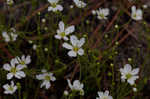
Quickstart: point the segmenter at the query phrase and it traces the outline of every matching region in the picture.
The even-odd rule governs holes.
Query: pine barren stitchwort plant
[[[150,99],[149,91],[150,93],[150,52],[150,13],[149,0],[0,0],[0,99]]]

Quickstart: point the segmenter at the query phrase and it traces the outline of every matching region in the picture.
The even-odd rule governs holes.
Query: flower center
[[[132,16],[136,18],[137,17],[136,13]]]
[[[54,8],[56,8],[57,4],[58,3],[53,3],[50,5]]]
[[[78,52],[79,48],[75,46],[73,49],[75,52]]]
[[[11,73],[16,74],[17,70],[16,67],[12,67],[14,68],[11,68],[10,72],[13,72]]]
[[[103,96],[102,99],[108,99],[108,97],[107,96]]]
[[[126,73],[126,78],[129,79],[133,76],[129,73],[127,75]]]
[[[25,65],[25,62],[23,61],[20,62],[21,65]]]
[[[66,36],[65,32],[61,32],[60,35],[62,37]]]
[[[50,76],[46,75],[45,78],[45,80],[49,81],[50,80]]]
[[[11,85],[8,89],[8,90],[13,91],[13,87]]]
[[[98,15],[102,18],[104,18],[104,14],[100,14]]]

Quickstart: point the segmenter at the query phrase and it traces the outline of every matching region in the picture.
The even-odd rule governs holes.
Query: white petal
[[[134,85],[135,81],[133,79],[129,79],[127,80],[130,85]]]
[[[83,45],[85,42],[85,38],[81,38],[79,42],[78,43],[78,47],[84,46]]]
[[[133,69],[131,72],[132,75],[134,75],[138,74],[139,70],[139,68],[135,68],[137,69]]]
[[[128,71],[129,72],[130,72],[132,68],[130,64],[126,64],[124,67],[124,70]]]
[[[17,72],[21,77],[25,77],[26,75],[23,71],[19,71]]]
[[[11,68],[9,64],[4,64],[3,66],[4,70],[10,71],[11,69]]]
[[[63,31],[64,31],[64,23],[65,22],[61,21],[59,23],[59,29]]]
[[[14,75],[12,73],[8,73],[7,76],[8,81],[10,78],[11,80]]]
[[[84,51],[81,47],[78,51],[78,54],[82,56],[84,53]]]
[[[70,57],[76,57],[77,55],[77,53],[73,51],[69,51],[68,54]]]
[[[105,96],[108,96],[109,95],[109,91],[107,89],[104,93]]]
[[[74,46],[76,46],[78,42],[78,40],[76,36],[75,35],[71,35],[73,36],[70,36],[71,44]]]
[[[51,7],[52,6],[48,7],[48,11],[52,11],[54,9]]]
[[[25,60],[26,65],[27,64],[31,63],[31,56],[28,55]]]
[[[46,89],[50,88],[51,85],[50,82],[47,82],[46,85]]]
[[[57,9],[60,11],[64,10],[62,9],[64,8],[60,5],[57,5]]]
[[[60,40],[61,38],[61,36],[59,35],[55,35],[55,38]]]
[[[25,67],[21,65],[17,65],[16,69],[19,71],[20,70],[24,68]]]
[[[70,88],[71,90],[73,87],[69,79],[67,79],[68,85]]]
[[[131,7],[132,12],[135,12],[136,11],[136,7],[134,6]]]
[[[69,40],[68,37],[64,36],[63,38],[65,41]]]
[[[66,35],[67,35],[75,31],[75,28],[73,24],[72,26],[70,26],[67,28],[65,30]]]
[[[73,48],[70,44],[66,43],[62,43],[64,44],[62,46],[67,49],[73,49]]]

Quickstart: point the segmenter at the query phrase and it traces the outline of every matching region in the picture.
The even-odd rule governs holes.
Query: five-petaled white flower
[[[84,91],[83,88],[84,86],[82,82],[81,84],[79,80],[75,80],[73,83],[73,86],[71,83],[69,79],[67,79],[68,84],[71,90],[74,91],[79,91],[80,93],[80,95],[84,95]]]
[[[139,78],[138,74],[139,70],[139,68],[133,69],[132,71],[132,68],[130,64],[126,64],[123,69],[122,67],[120,70],[122,76],[121,77],[122,81],[125,81],[127,78],[127,82],[131,85],[134,85],[135,81],[135,80]]]
[[[73,0],[75,4],[78,8],[84,8],[87,4],[82,1],[78,0]]]
[[[36,75],[36,77],[38,80],[42,80],[43,81],[40,87],[42,88],[44,85],[46,89],[50,88],[51,84],[50,81],[55,81],[56,79],[53,75],[53,73],[49,72],[45,71],[47,70],[42,70],[42,72],[43,74]]]
[[[15,34],[16,30],[13,28],[11,28],[11,31],[13,32],[7,33],[6,31],[2,32],[2,35],[5,41],[5,42],[16,41],[16,39],[18,36],[19,35]]]
[[[109,14],[109,9],[107,8],[99,8],[99,10],[94,11],[93,9],[92,13],[95,14],[97,14],[97,18],[101,20],[102,19],[107,19],[107,17]]]
[[[74,25],[68,26],[70,27],[65,28],[65,25],[63,21],[60,21],[59,24],[59,29],[57,31],[57,35],[55,35],[55,38],[58,39],[62,39],[63,37],[64,40],[68,40],[67,34],[68,35],[73,32],[75,31],[75,26]]]
[[[98,97],[95,98],[97,99],[113,99],[113,97],[109,95],[109,91],[107,90],[104,92],[102,92],[98,91]]]
[[[21,58],[17,56],[16,59],[18,62],[18,64],[22,65],[25,69],[27,66],[31,61],[31,56],[29,56],[29,55],[25,57],[25,55],[21,55],[23,56]]]
[[[77,55],[78,54],[82,56],[84,54],[84,50],[81,48],[85,42],[85,38],[81,38],[79,41],[78,39],[75,35],[71,35],[73,36],[70,36],[70,41],[72,45],[71,45],[67,43],[63,43],[63,47],[70,50],[68,53],[69,56],[72,57],[76,57]]]
[[[54,11],[52,12],[61,11],[63,10],[63,7],[62,6],[58,4],[59,0],[48,0],[48,2],[52,5],[48,7],[48,11]]]
[[[4,93],[7,94],[12,94],[17,90],[17,86],[13,84],[15,83],[12,81],[11,80],[11,85],[7,84],[3,85],[4,90],[5,89]]]
[[[141,9],[136,9],[136,6],[132,6],[131,9],[131,18],[137,21],[140,20],[144,19],[143,18],[143,13]]]
[[[26,76],[24,72],[22,71],[21,71],[24,67],[22,65],[18,64],[18,60],[17,62],[16,58],[13,58],[10,63],[11,64],[7,64],[7,63],[3,65],[4,70],[9,71],[8,75],[7,73],[7,77],[8,81],[10,78],[11,80],[13,76],[19,79],[24,78]],[[19,65],[16,65],[17,64]]]

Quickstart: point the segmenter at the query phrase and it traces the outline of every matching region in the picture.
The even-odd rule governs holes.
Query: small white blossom
[[[137,88],[134,87],[133,90],[135,92],[137,92]]]
[[[81,84],[79,80],[75,80],[73,83],[73,86],[71,83],[69,79],[67,79],[68,84],[71,90],[74,91],[79,91],[80,93],[80,95],[84,95],[84,91],[83,88],[84,86],[82,82]]]
[[[139,70],[139,68],[133,69],[132,71],[132,68],[130,64],[126,64],[123,69],[122,67],[120,70],[122,76],[121,77],[122,81],[128,80],[127,81],[130,85],[134,85],[135,81],[135,80],[139,78],[138,74]]]
[[[95,98],[97,99],[113,99],[113,97],[109,95],[109,91],[107,90],[104,92],[102,92],[98,91],[98,97]]]
[[[29,56],[29,55],[25,57],[25,55],[22,55],[21,59],[20,57],[16,57],[17,60],[19,64],[23,66],[25,69],[30,62],[31,64],[31,56]]]
[[[15,34],[16,30],[13,28],[11,28],[11,31],[13,32],[7,33],[6,31],[2,32],[2,35],[5,40],[5,42],[16,41],[16,39],[18,36],[19,35]]]
[[[64,40],[68,40],[67,34],[68,35],[73,32],[75,31],[75,26],[73,25],[70,26],[65,28],[65,25],[63,21],[60,21],[59,24],[59,29],[57,31],[57,35],[55,35],[55,38],[58,39],[62,39],[63,37]]]
[[[65,96],[68,96],[69,94],[67,90],[65,90],[64,93]]]
[[[61,11],[63,10],[63,7],[62,6],[58,4],[59,0],[48,0],[48,2],[52,5],[48,7],[48,11],[54,11],[52,12]]]
[[[140,20],[144,19],[143,18],[143,13],[141,9],[136,9],[136,6],[132,6],[131,9],[131,18],[137,21]]]
[[[82,1],[78,0],[73,0],[75,4],[78,8],[84,8],[87,4]]]
[[[96,13],[97,14],[97,18],[101,20],[102,19],[107,19],[107,17],[109,14],[109,9],[107,8],[99,8],[99,10],[97,10],[94,12],[91,13],[95,14]]]
[[[10,63],[11,64],[4,64],[3,66],[4,70],[9,71],[8,75],[7,73],[7,77],[8,81],[10,78],[11,80],[13,76],[19,79],[24,78],[26,76],[24,72],[22,71],[21,71],[24,67],[23,66],[19,64],[19,65],[16,66],[16,64],[18,64],[18,60],[17,62],[16,58],[13,58]]]
[[[37,45],[35,43],[32,48],[34,49],[32,50],[36,50],[37,49]]]
[[[71,45],[67,43],[63,43],[62,47],[63,46],[65,48],[70,50],[68,53],[69,56],[72,57],[76,57],[78,53],[81,57],[84,53],[84,50],[81,48],[85,42],[85,38],[81,38],[79,41],[78,39],[75,35],[71,35],[73,36],[70,36],[70,41],[72,45]]]
[[[4,90],[5,89],[4,93],[7,94],[12,94],[17,90],[17,86],[13,84],[15,83],[12,81],[11,80],[11,85],[7,84],[3,85]]]
[[[42,70],[43,73],[38,75],[36,75],[36,77],[38,80],[42,80],[43,81],[40,87],[42,88],[44,85],[46,89],[50,88],[51,84],[50,81],[55,81],[57,79],[52,75],[54,74],[46,71],[47,70]]]

